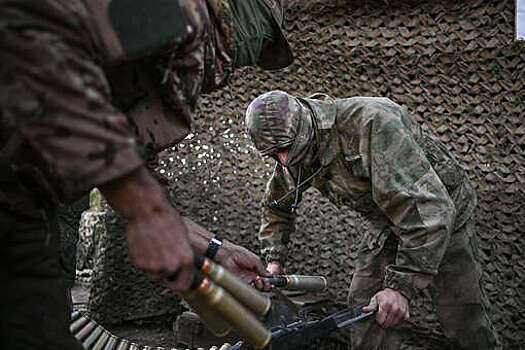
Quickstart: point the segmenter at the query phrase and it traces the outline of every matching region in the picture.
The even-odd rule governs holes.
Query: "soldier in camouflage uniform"
[[[398,349],[401,337],[391,328],[409,319],[409,302],[415,294],[415,288],[430,287],[443,331],[457,349],[497,349],[499,341],[487,313],[487,301],[480,284],[481,273],[476,238],[471,219],[477,202],[474,187],[449,151],[441,142],[430,136],[398,105],[386,98],[357,97],[333,100],[324,94],[301,99],[280,91],[271,91],[256,98],[246,110],[246,124],[251,140],[262,155],[274,157],[277,161],[273,175],[267,185],[259,240],[270,271],[281,274],[287,253],[287,244],[295,228],[296,208],[304,191],[312,185],[337,206],[346,205],[361,213],[369,223],[369,230],[363,233],[349,295],[350,304],[371,301],[364,311],[377,310],[376,320],[360,321],[351,328],[353,349]]]
[[[162,188],[146,167],[147,158],[156,151],[179,142],[191,131],[192,113],[200,93],[210,91],[226,83],[236,67],[256,64],[267,69],[282,68],[291,62],[291,52],[281,30],[282,8],[279,0],[160,0],[152,2],[121,0],[0,0],[0,219],[0,277],[2,284],[0,299],[0,349],[81,349],[68,330],[68,318],[62,272],[59,263],[60,230],[56,215],[58,205],[78,199],[94,186],[98,187],[114,208],[128,220],[127,238],[131,256],[135,264],[156,279],[175,276],[172,287],[181,291],[189,288],[193,269],[193,254],[189,244],[201,252],[205,250],[212,234],[191,221],[179,216],[169,203]],[[264,274],[264,268],[255,254],[225,241],[215,260],[238,273]],[[118,109],[111,104],[118,99]]]

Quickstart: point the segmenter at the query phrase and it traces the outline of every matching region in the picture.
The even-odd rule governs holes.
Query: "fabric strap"
[[[271,10],[262,0],[229,0],[234,19],[234,32],[235,50],[234,65],[236,68],[244,66],[251,66],[256,65],[259,59],[264,40],[275,41],[274,36],[275,28]]]

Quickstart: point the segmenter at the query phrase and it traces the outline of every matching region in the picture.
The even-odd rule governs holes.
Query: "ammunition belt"
[[[182,348],[141,345],[132,342],[123,338],[118,337],[110,332],[93,320],[78,311],[74,311],[71,318],[70,331],[86,350],[191,350],[189,349]],[[226,350],[232,346],[227,343],[220,346],[213,346],[208,350]],[[197,350],[204,350],[202,347]]]

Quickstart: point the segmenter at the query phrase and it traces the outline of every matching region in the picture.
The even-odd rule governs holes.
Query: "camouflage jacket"
[[[193,111],[201,93],[210,91],[226,83],[232,72],[233,26],[228,0],[189,0],[152,2],[113,0],[0,0],[0,112],[0,205],[25,214],[39,215],[40,209],[78,198],[93,186],[99,186],[123,176],[142,165],[145,156],[178,142],[190,132]],[[148,8],[153,16],[160,16],[163,21],[150,21],[149,16],[136,16],[135,8],[142,11]]]
[[[313,112],[321,172],[299,188],[299,201],[303,192],[310,187],[316,188],[333,203],[338,206],[345,205],[361,213],[369,223],[369,228],[362,236],[358,264],[364,264],[370,255],[378,253],[389,235],[393,233],[399,238],[399,245],[395,264],[389,265],[385,273],[384,286],[397,290],[410,299],[414,292],[413,287],[424,287],[436,273],[452,232],[461,227],[472,214],[476,203],[476,196],[471,183],[453,157],[441,142],[426,134],[416,122],[408,116],[405,110],[386,98],[355,97],[346,99],[300,99]],[[273,201],[281,198],[295,186],[299,169],[295,167],[286,168],[277,163],[273,175],[268,183],[265,195],[262,222],[259,238],[267,261],[277,260],[284,263],[291,234],[295,231],[295,215],[290,212],[295,197],[291,194],[277,206],[269,206]],[[301,179],[306,179],[319,169],[303,169]]]

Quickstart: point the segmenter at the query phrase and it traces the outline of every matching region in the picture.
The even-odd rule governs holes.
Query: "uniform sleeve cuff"
[[[397,273],[388,272],[385,277],[383,285],[384,288],[389,288],[397,291],[403,295],[409,301],[413,299],[416,293],[416,291],[412,283],[408,277],[402,276]]]

